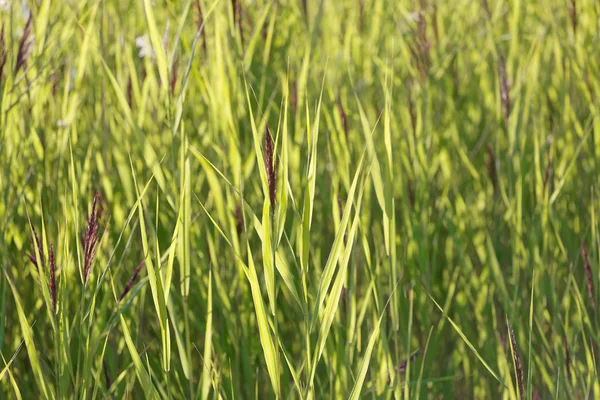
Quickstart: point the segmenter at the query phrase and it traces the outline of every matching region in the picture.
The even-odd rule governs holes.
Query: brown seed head
[[[292,108],[294,114],[296,114],[297,106],[297,86],[295,81],[294,80],[291,84],[290,97],[290,101]]]
[[[120,303],[130,291],[133,287],[138,277],[141,270],[145,264],[145,260],[143,260],[136,268],[133,275],[130,278],[126,284],[123,291],[118,300],[118,303]]]
[[[50,274],[49,285],[50,295],[52,303],[53,312],[56,312],[57,295],[56,278],[56,265],[55,258],[54,249],[52,245],[50,245],[49,254],[49,264]]]
[[[236,229],[238,236],[239,237],[242,233],[244,228],[243,219],[242,213],[240,205],[237,205],[236,208],[235,212],[236,222]]]
[[[4,25],[3,25],[0,31],[0,83],[2,82],[3,78],[3,74],[4,68],[6,64],[8,51],[6,47],[5,38],[5,30]]]
[[[32,47],[33,43],[32,26],[32,15],[30,14],[28,19],[24,28],[23,34],[20,40],[18,50],[15,67],[14,74],[16,75],[20,68],[26,69],[27,62],[31,54]]]
[[[40,270],[40,265],[44,266],[44,260],[45,262],[43,251],[43,246],[41,241],[35,229],[33,229],[33,235],[32,239],[33,251],[27,256],[31,262],[36,268],[39,273]],[[36,247],[40,257],[40,262],[38,262],[36,255]]]
[[[84,284],[86,284],[91,274],[93,263],[96,253],[98,243],[100,238],[99,233],[100,220],[102,216],[103,210],[102,201],[98,192],[95,191],[92,205],[92,209],[89,217],[85,233],[82,239],[84,251],[84,267],[83,271],[84,279]]]
[[[196,16],[196,27],[198,31],[202,29],[201,36],[201,41],[203,50],[205,55],[206,55],[206,39],[203,25],[204,23],[204,18],[200,3],[200,0],[197,0],[193,3],[195,4]]]
[[[177,82],[178,76],[178,72],[176,62],[175,64],[174,62],[173,67],[171,74],[170,87],[171,95],[174,96],[174,94]]]
[[[571,23],[574,35],[576,35],[577,31],[577,5],[576,0],[570,0],[570,1],[567,7],[568,11],[569,18]]]
[[[595,309],[595,301],[593,283],[593,277],[591,269],[591,265],[589,259],[587,250],[583,239],[581,239],[581,252],[584,263],[584,267],[587,285],[588,295],[590,299],[591,303],[593,309]]]
[[[507,321],[512,349],[512,353],[516,371],[519,391],[521,400],[525,399],[525,395],[523,375],[523,371],[522,367],[518,353],[516,342],[513,329]]]
[[[274,143],[268,125],[266,126],[265,141],[264,147],[265,149],[265,169],[267,177],[270,201],[271,201],[271,206],[274,207],[276,203],[276,185],[277,181],[276,170],[274,167]]]
[[[103,365],[103,370],[105,381],[105,385],[107,390],[111,388],[110,387],[112,384],[108,369],[105,359],[102,363]]]
[[[396,368],[399,372],[405,372],[408,363],[414,361],[419,354],[419,350],[417,350],[407,359],[401,362]]]
[[[564,342],[565,360],[565,364],[566,370],[567,380],[570,380],[571,375],[570,372],[570,356],[569,347],[566,338],[565,338]]]
[[[506,61],[502,50],[499,50],[499,64],[498,62],[499,80],[500,92],[502,112],[505,122],[505,123],[508,128],[508,119],[509,117],[511,104],[510,103],[510,86],[507,75],[506,65]]]
[[[497,175],[496,162],[495,157],[493,151],[489,145],[486,146],[487,158],[487,165],[489,178],[492,183],[494,189],[494,193],[498,193],[498,182]]]
[[[348,140],[348,127],[347,116],[343,107],[343,105],[341,99],[341,93],[338,92],[337,104],[338,106],[338,111],[346,139],[347,142]]]

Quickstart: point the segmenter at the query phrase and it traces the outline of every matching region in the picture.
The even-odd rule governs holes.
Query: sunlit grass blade
[[[28,321],[22,306],[21,299],[14,284],[10,278],[5,273],[5,277],[10,286],[12,291],[19,322],[28,354],[31,368],[37,385],[43,398],[50,399],[54,397],[50,388],[47,387],[46,382],[46,378],[42,370],[39,357],[39,354],[34,341],[32,329]]]

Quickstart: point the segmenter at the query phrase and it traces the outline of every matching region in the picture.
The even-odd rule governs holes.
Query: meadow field
[[[600,229],[600,1],[589,0],[0,0],[0,399],[600,399]]]

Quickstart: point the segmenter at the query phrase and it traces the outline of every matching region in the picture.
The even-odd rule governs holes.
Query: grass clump
[[[0,398],[167,398],[171,399],[298,398],[599,398],[598,370],[599,188],[600,71],[596,45],[600,37],[599,2],[592,0],[535,2],[346,0],[334,1],[272,0],[0,1],[0,386]]]

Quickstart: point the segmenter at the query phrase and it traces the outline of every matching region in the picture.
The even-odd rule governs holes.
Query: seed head
[[[505,123],[508,128],[508,119],[509,117],[511,104],[510,103],[510,86],[507,75],[506,66],[506,61],[503,52],[499,49],[499,61],[498,66],[499,76],[500,92],[502,112],[505,122]]]
[[[584,267],[586,278],[588,294],[591,302],[592,308],[595,309],[595,301],[593,283],[593,277],[591,269],[591,265],[589,259],[587,250],[583,239],[581,239],[581,252],[584,263]]]
[[[205,56],[206,54],[206,39],[203,26],[204,22],[204,18],[203,14],[199,0],[196,0],[194,4],[195,4],[195,8],[197,16],[196,22],[196,26],[197,30],[201,30],[202,28],[201,37],[202,46],[203,48]]]
[[[28,258],[35,267],[38,272],[40,271],[40,265],[44,266],[44,261],[45,261],[43,252],[43,248],[42,243],[34,227],[33,229],[33,234],[32,241],[33,249],[32,253],[28,254]],[[36,247],[40,257],[40,262],[38,262],[36,255]]]
[[[566,370],[567,380],[570,380],[571,375],[570,372],[570,355],[568,343],[567,344],[566,337],[564,341],[565,360],[565,364]]]
[[[130,278],[126,284],[123,291],[118,300],[118,303],[120,303],[130,291],[134,285],[138,277],[141,270],[145,264],[145,260],[143,260],[136,268],[133,275]]]
[[[32,15],[30,14],[28,19],[24,28],[23,34],[20,40],[18,50],[15,67],[14,74],[16,75],[20,68],[26,69],[27,62],[31,54],[32,46],[34,41],[34,37],[32,34]]]
[[[507,321],[512,349],[512,353],[516,371],[520,397],[523,400],[525,395],[523,375],[523,371],[522,367],[518,353],[516,342],[513,329]]]
[[[290,101],[292,108],[294,114],[296,114],[297,106],[297,91],[296,82],[292,82],[291,85]]]
[[[82,239],[84,251],[84,284],[86,285],[92,270],[93,263],[96,253],[98,243],[100,238],[99,233],[100,218],[102,217],[103,209],[102,202],[99,193],[95,192],[92,205],[92,209],[88,221],[86,231]]]
[[[110,389],[110,388],[112,384],[108,369],[105,359],[102,363],[103,365],[103,370],[105,381],[105,385],[107,390]]]
[[[496,162],[494,154],[492,148],[488,145],[486,148],[487,156],[487,160],[488,174],[491,181],[494,189],[494,193],[498,193],[498,182],[497,175]]]
[[[407,359],[401,362],[396,368],[399,372],[405,372],[408,363],[414,361],[419,354],[419,350],[417,350]]]
[[[51,300],[52,304],[53,312],[56,313],[57,294],[56,281],[56,265],[55,258],[54,249],[52,245],[50,245],[49,254],[49,266],[50,272],[49,287]]]
[[[266,126],[265,141],[265,146],[264,144],[265,152],[265,169],[268,183],[269,195],[272,207],[274,207],[276,202],[276,185],[277,181],[276,170],[274,167],[274,145],[273,141],[268,125]]]
[[[174,96],[176,86],[178,77],[177,65],[174,62],[172,72],[171,71],[170,89],[171,95]]]
[[[338,111],[342,124],[343,129],[346,139],[347,142],[348,140],[348,127],[347,116],[343,107],[343,105],[341,99],[341,95],[342,94],[338,93],[337,103],[338,107]]]
[[[576,0],[570,0],[570,1],[567,7],[568,11],[569,18],[571,23],[574,34],[575,36],[577,32],[577,17],[578,19],[577,12],[577,5]]]
[[[8,51],[6,47],[5,38],[5,30],[4,25],[3,25],[0,32],[0,82],[2,82],[3,78],[3,73],[5,65],[6,64]]]
[[[236,229],[238,236],[239,237],[243,231],[244,228],[243,219],[241,208],[238,204],[236,207],[235,213],[236,219]]]

